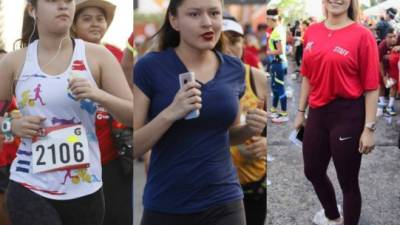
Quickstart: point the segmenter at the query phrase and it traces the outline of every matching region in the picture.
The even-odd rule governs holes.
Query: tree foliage
[[[282,0],[278,3],[273,5],[275,5],[280,9],[285,23],[289,23],[293,24],[293,22],[300,19],[304,19],[310,16],[306,13],[306,1],[304,0]]]

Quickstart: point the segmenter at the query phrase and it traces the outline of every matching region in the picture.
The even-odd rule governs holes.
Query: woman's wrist
[[[300,108],[299,108],[296,110],[300,113],[305,113],[306,112],[305,109],[303,110]]]
[[[172,111],[171,113],[170,106],[169,106],[163,110],[160,114],[161,118],[162,118],[166,121],[172,123],[173,123],[177,120],[176,119],[174,115]]]
[[[109,95],[109,94],[101,89],[97,89],[96,92],[91,99],[93,101],[98,103],[102,105],[106,105],[103,103],[107,102]]]

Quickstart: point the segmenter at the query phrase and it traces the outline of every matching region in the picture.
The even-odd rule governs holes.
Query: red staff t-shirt
[[[379,83],[379,60],[376,42],[371,32],[358,23],[354,23],[346,27],[336,30],[329,30],[322,21],[321,23],[312,24],[307,30],[304,37],[304,46],[303,61],[301,69],[303,75],[309,79],[311,89],[309,95],[309,103],[310,107],[315,108],[321,107],[338,98],[355,99],[361,96],[365,91],[378,89]]]

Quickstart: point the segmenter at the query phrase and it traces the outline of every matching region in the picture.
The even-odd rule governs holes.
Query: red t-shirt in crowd
[[[245,46],[243,52],[243,61],[244,63],[249,65],[252,67],[259,68],[261,63],[261,62],[258,55],[259,49],[253,46]]]
[[[388,58],[384,56],[388,56],[390,54],[393,47],[394,46],[388,46],[387,43],[386,39],[380,43],[378,48],[379,50],[379,58],[381,63],[382,61],[384,68],[384,69],[387,73],[388,72],[387,70],[389,66]],[[400,45],[400,36],[399,34],[397,42],[395,45]]]
[[[365,91],[378,89],[379,83],[379,66],[378,51],[375,39],[370,31],[358,23],[355,23],[341,29],[335,30],[328,29],[323,22],[309,26],[304,37],[304,46],[303,61],[301,69],[303,75],[309,79],[311,89],[309,95],[309,105],[313,108],[321,107],[338,98],[355,99],[361,96]]]
[[[118,47],[117,47],[113,45],[109,44],[104,44],[105,47],[117,58],[118,62],[121,62],[123,55],[122,49],[121,51]]]
[[[101,156],[101,161],[103,165],[117,158],[118,156],[118,152],[113,143],[113,139],[111,135],[111,124],[118,123],[113,120],[110,123],[110,115],[103,107],[98,107],[96,114],[96,135],[98,139]],[[120,62],[124,53],[118,48],[112,45],[108,44],[103,44],[117,59]]]
[[[0,167],[6,166],[10,166],[11,165],[13,160],[15,159],[17,150],[19,146],[20,140],[18,137],[15,137],[14,141],[9,143],[3,143],[2,149],[0,149]],[[10,112],[17,109],[17,106],[15,98],[14,97],[7,111],[8,112]]]
[[[400,53],[398,52],[392,52],[389,56],[388,61],[389,65],[388,70],[389,76],[397,81],[399,80],[399,67]]]

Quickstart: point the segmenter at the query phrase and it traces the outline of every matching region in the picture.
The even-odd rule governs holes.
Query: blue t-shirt
[[[202,85],[202,106],[198,119],[176,121],[155,145],[152,149],[149,171],[143,199],[145,209],[161,212],[181,214],[199,212],[219,203],[225,203],[241,199],[243,196],[241,187],[238,181],[236,170],[232,164],[229,146],[229,129],[236,117],[239,105],[239,98],[243,95],[245,88],[244,68],[239,59],[215,52],[221,62],[214,79]],[[134,83],[151,101],[147,119],[151,120],[155,117],[171,103],[179,89],[179,74],[188,72],[186,68],[173,49],[169,47],[166,51],[149,53],[138,61],[134,69]]]

